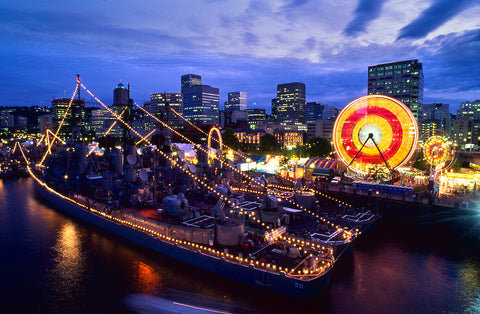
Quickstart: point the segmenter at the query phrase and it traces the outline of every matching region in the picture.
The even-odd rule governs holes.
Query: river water
[[[456,228],[448,228],[449,222],[440,225],[402,225],[383,220],[379,221],[373,233],[357,240],[353,254],[335,265],[330,285],[325,292],[316,299],[306,302],[264,292],[191,267],[145,249],[65,214],[44,201],[34,193],[32,179],[0,180],[0,313],[168,313],[176,310],[175,306],[182,308],[182,312],[192,311],[199,307],[234,313],[436,313],[444,312],[480,313],[480,247],[475,239],[458,236],[458,221],[465,219],[461,223],[470,235],[480,232],[480,209],[473,208],[468,220],[460,217],[454,222]]]

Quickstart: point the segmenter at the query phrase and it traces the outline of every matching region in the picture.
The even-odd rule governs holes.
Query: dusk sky
[[[365,0],[353,1],[331,0],[301,0],[279,1],[270,0],[232,1],[213,0],[143,1],[106,0],[60,1],[2,0],[0,4],[0,106],[25,105],[27,92],[30,105],[50,105],[52,97],[70,97],[75,87],[75,75],[80,72],[84,84],[109,106],[113,102],[113,90],[119,81],[131,83],[132,97],[139,105],[148,100],[151,92],[180,92],[180,75],[190,73],[202,75],[202,83],[220,88],[220,103],[222,108],[228,92],[247,91],[249,108],[266,108],[269,114],[271,99],[276,97],[276,84],[300,81],[306,84],[307,101],[319,101],[342,108],[349,102],[367,93],[367,69],[369,65],[413,59],[422,61],[425,80],[424,103],[450,103],[452,113],[462,101],[480,99],[480,0]]]

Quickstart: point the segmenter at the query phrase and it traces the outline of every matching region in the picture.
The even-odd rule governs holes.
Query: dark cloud
[[[370,22],[380,16],[381,11],[385,0],[359,0],[358,5],[354,12],[355,16],[353,20],[346,26],[343,32],[345,34],[352,37],[356,36],[359,32],[366,32],[367,27]]]
[[[424,64],[425,86],[424,101],[433,102],[448,100],[452,106],[466,100],[464,95],[478,98],[480,82],[480,57],[480,30],[442,35],[418,45],[413,41],[401,40],[392,44],[379,41],[360,45],[349,39],[334,43],[326,41],[322,36],[323,30],[302,41],[289,30],[279,28],[269,35],[274,42],[264,41],[254,26],[271,21],[293,21],[299,16],[319,15],[317,11],[309,13],[298,10],[273,10],[267,1],[252,0],[247,8],[237,15],[218,17],[219,27],[231,34],[230,41],[235,48],[231,54],[221,54],[222,49],[214,50],[215,44],[222,45],[226,38],[216,35],[215,23],[194,35],[181,31],[189,26],[187,22],[179,31],[162,32],[152,27],[162,28],[159,17],[151,23],[141,23],[153,28],[128,27],[134,23],[121,23],[109,20],[109,12],[94,11],[87,16],[76,10],[62,10],[50,11],[42,5],[38,8],[21,9],[17,6],[0,10],[1,69],[0,74],[0,105],[19,105],[25,103],[25,91],[28,90],[30,104],[49,104],[53,97],[70,96],[75,84],[75,74],[80,73],[86,86],[108,105],[113,102],[113,89],[120,79],[132,82],[132,96],[139,105],[148,99],[150,93],[162,91],[179,92],[181,74],[200,73],[203,83],[220,88],[220,103],[224,102],[228,92],[237,90],[248,91],[249,107],[253,102],[270,112],[270,100],[276,96],[276,84],[299,81],[307,84],[307,100],[325,102],[340,108],[355,98],[366,94],[368,65],[412,59],[417,59]],[[361,0],[347,31],[352,36],[367,29],[369,21],[379,15],[383,1],[375,0],[375,7],[368,7],[369,2]],[[292,51],[295,46],[298,52],[288,58],[256,57],[257,46],[264,50]],[[320,62],[312,62],[304,57],[313,51],[318,53]],[[295,32],[295,23],[284,23]],[[300,8],[307,10],[313,2]],[[286,18],[294,11],[294,18]]]
[[[75,45],[102,53],[106,51],[116,53],[123,51],[142,49],[159,50],[198,49],[208,47],[206,37],[178,35],[152,29],[140,28],[129,28],[121,26],[115,26],[106,22],[101,16],[86,16],[75,11],[62,12],[38,11],[5,10],[0,10],[0,19],[4,23],[0,28],[1,36],[16,40],[56,43],[62,43],[67,46]]]
[[[425,86],[431,93],[448,95],[450,93],[471,93],[472,97],[477,96],[480,88],[480,58],[478,58],[478,51],[480,51],[480,31],[478,29],[458,34],[454,33],[440,36],[426,42],[419,52],[423,55],[424,63],[423,69],[425,77]]]
[[[478,3],[478,0],[457,0],[453,1],[449,0],[435,0],[430,7],[423,11],[419,17],[409,24],[401,29],[399,34],[398,39],[407,38],[413,38],[411,39],[421,38],[427,35],[432,31],[436,29],[452,18],[466,9]]]

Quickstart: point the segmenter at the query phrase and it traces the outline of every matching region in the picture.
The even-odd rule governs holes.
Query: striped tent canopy
[[[306,162],[304,166],[305,169],[312,168],[319,168],[332,169],[336,169],[338,165],[338,161],[334,159],[316,158],[311,158],[306,161]]]

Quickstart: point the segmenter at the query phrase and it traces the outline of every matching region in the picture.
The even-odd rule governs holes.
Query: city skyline
[[[458,109],[460,102],[480,99],[480,62],[477,51],[480,47],[480,7],[475,0],[450,1],[446,0],[425,1],[369,0],[341,4],[334,1],[256,1],[246,2],[220,1],[146,2],[136,6],[129,2],[81,2],[65,1],[60,4],[50,1],[39,3],[6,0],[0,4],[2,19],[0,23],[3,65],[0,74],[0,106],[25,105],[27,96],[29,105],[50,105],[52,98],[70,97],[75,84],[75,74],[80,73],[86,85],[107,104],[113,104],[112,89],[120,82],[131,82],[131,96],[139,105],[149,100],[151,92],[180,93],[180,76],[189,73],[201,75],[204,83],[220,89],[220,104],[225,103],[229,92],[240,90],[248,93],[248,108],[263,108],[270,112],[271,99],[275,98],[277,84],[301,82],[306,84],[306,101],[316,101],[342,108],[353,99],[367,94],[368,66],[417,58],[423,65],[425,78],[424,103],[449,103],[452,112]]]

